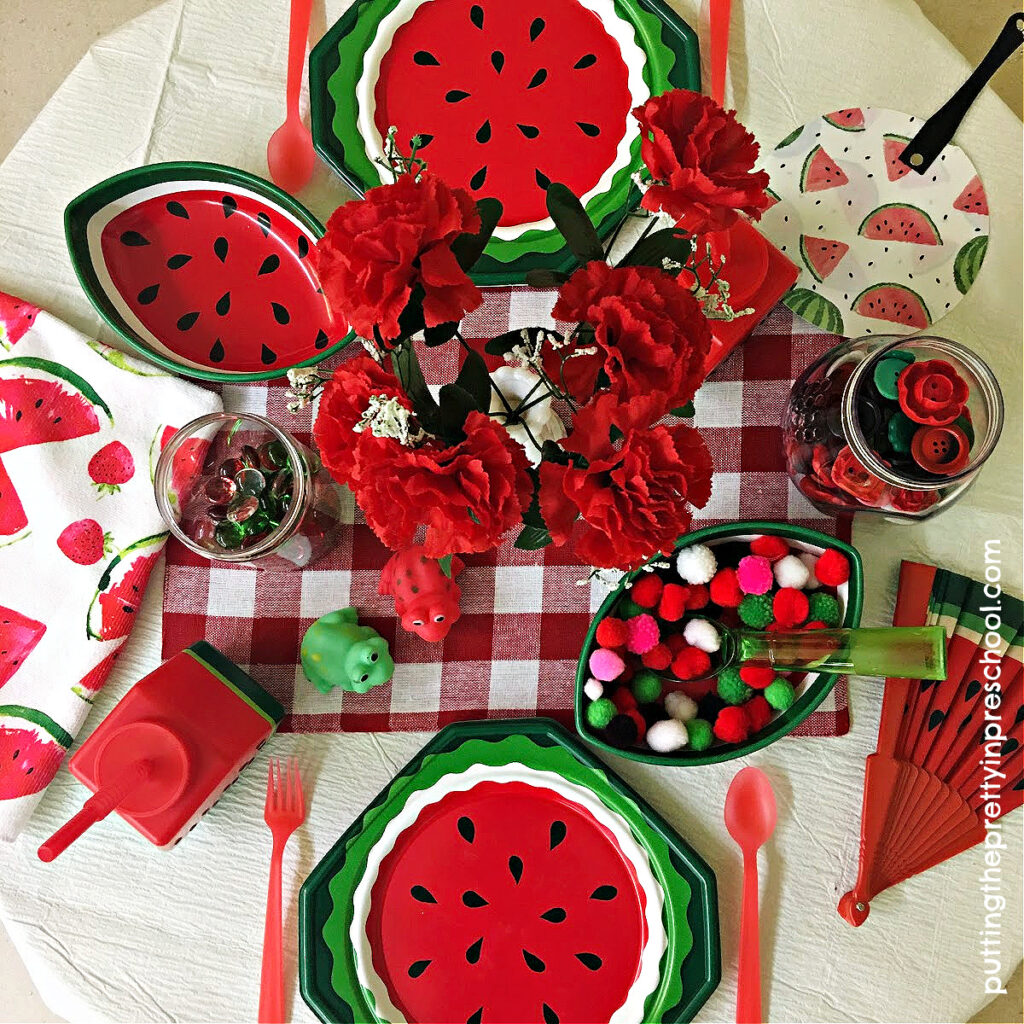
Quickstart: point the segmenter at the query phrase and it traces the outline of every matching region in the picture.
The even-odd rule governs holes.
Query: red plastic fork
[[[288,758],[283,779],[281,760],[274,758],[268,766],[268,778],[264,817],[272,833],[273,840],[266,913],[258,1020],[262,1024],[284,1024],[284,991],[282,937],[282,863],[284,850],[290,836],[305,819],[305,806],[301,779],[296,758]]]

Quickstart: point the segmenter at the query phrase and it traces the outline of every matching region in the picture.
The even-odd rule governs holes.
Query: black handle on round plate
[[[1024,41],[1024,12],[1010,17],[989,52],[960,89],[924,125],[903,151],[899,160],[922,175],[951,140],[968,110],[993,75]]]

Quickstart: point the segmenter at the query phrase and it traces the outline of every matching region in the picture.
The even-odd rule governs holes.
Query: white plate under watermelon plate
[[[923,175],[911,170],[898,158],[925,120],[887,108],[848,108],[823,115],[791,133],[772,150],[762,151],[760,166],[769,173],[775,203],[761,218],[759,229],[800,268],[800,279],[782,300],[796,313],[824,331],[850,337],[871,334],[908,334],[927,329],[959,303],[978,275],[987,250],[989,227],[988,204],[975,165],[959,147],[948,144]]]
[[[579,986],[592,988],[596,1002],[588,1011],[611,1024],[643,1024],[645,1000],[659,984],[661,960],[667,944],[662,915],[664,900],[647,855],[624,820],[606,807],[596,794],[553,773],[513,763],[497,768],[483,764],[445,777],[429,788],[413,794],[372,849],[353,899],[355,911],[350,932],[360,984],[373,1000],[378,1018],[396,1024],[431,1021],[451,1006],[451,990],[443,983],[431,985],[426,973],[432,969],[446,978],[446,962],[452,958],[488,970],[487,961],[499,965],[500,977],[511,985],[516,965],[525,1015],[539,999],[559,1003],[547,972],[576,970]],[[553,874],[564,874],[584,886],[602,858],[609,877],[585,901],[592,917],[581,922],[578,895],[568,909],[550,905]],[[530,835],[527,828],[508,843],[508,822],[515,817],[518,800],[553,808],[562,832]],[[589,872],[573,873],[559,847],[567,829],[589,828],[602,835],[604,850],[591,846]],[[494,873],[480,883],[485,844],[494,842],[487,826],[487,813],[500,830],[501,864],[489,865]],[[614,947],[623,957],[609,957],[594,921],[619,913]],[[430,845],[441,842],[466,864],[439,863],[429,855]],[[614,991],[618,982],[624,995],[619,1006],[601,1005],[599,979]],[[466,1005],[485,1002],[485,991],[496,982],[493,972],[481,976],[479,1001],[469,990],[463,994]],[[531,917],[534,939],[525,938],[515,926],[523,912]],[[454,921],[450,904],[454,888],[465,888]],[[533,907],[538,876],[543,877],[544,905]],[[643,946],[638,966],[629,958],[635,939]],[[544,1003],[544,1018],[557,1019],[558,1012]],[[550,964],[552,953],[573,966]],[[449,927],[430,923],[432,912]],[[523,855],[506,857],[506,846]],[[468,984],[476,971],[462,975]],[[606,978],[618,969],[622,977]]]

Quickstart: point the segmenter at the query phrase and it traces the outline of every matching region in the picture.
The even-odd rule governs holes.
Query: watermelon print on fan
[[[973,164],[958,146],[947,146],[925,173],[917,173],[899,159],[924,122],[920,118],[881,108],[852,108],[826,114],[791,132],[775,150],[762,149],[761,167],[769,173],[772,191],[780,198],[765,212],[759,225],[764,234],[802,268],[796,285],[782,301],[818,329],[851,337],[867,334],[902,334],[929,327],[957,304],[976,279],[987,251],[988,209],[983,188]]]

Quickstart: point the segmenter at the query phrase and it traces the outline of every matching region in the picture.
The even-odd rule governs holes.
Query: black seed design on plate
[[[420,141],[418,149],[423,150],[433,141],[434,137],[432,134],[418,133],[418,137]]]
[[[228,251],[228,242],[226,238],[220,235],[215,241],[213,245],[214,252],[218,259],[223,263],[226,259]]]
[[[589,898],[604,901],[609,901],[613,899],[617,896],[617,888],[611,885],[603,885],[596,888]]]
[[[271,302],[272,309],[274,317],[277,323],[283,326],[290,322],[290,314],[286,307],[279,303]]]
[[[539,68],[535,73],[528,84],[526,89],[533,89],[543,84],[547,77],[547,70],[543,68]]]
[[[551,823],[549,831],[549,849],[553,850],[565,839],[567,832],[567,828],[564,822],[557,820]]]
[[[195,311],[184,314],[177,322],[177,329],[181,331],[187,331],[196,323],[200,315],[198,311]]]
[[[592,971],[596,971],[600,969],[603,963],[602,959],[594,953],[586,952],[583,952],[574,954],[576,958],[587,968]]]
[[[280,258],[275,254],[269,254],[262,262],[258,270],[258,276],[260,276],[272,273],[278,269],[280,265]]]
[[[547,190],[551,183],[551,179],[544,174],[539,169],[535,169],[535,176],[537,183],[542,190]]]
[[[184,219],[189,219],[189,215],[187,210],[179,201],[171,200],[166,205],[166,210],[172,215]]]
[[[485,121],[476,132],[476,140],[482,144],[486,143],[492,138],[492,131],[489,119]]]
[[[492,52],[490,59],[492,65],[498,74],[502,72],[505,62],[505,56],[501,51],[497,50]]]
[[[143,289],[138,293],[137,300],[140,304],[145,305],[151,304],[157,297],[159,290],[159,284],[153,284]]]
[[[462,901],[464,905],[470,908],[479,908],[488,905],[488,901],[474,891],[468,890],[462,894]]]
[[[940,710],[936,710],[931,713],[928,722],[928,731],[932,731],[940,725],[945,718],[945,713]]]
[[[450,90],[445,95],[446,102],[453,103],[457,103],[469,97],[471,94],[463,90]]]
[[[307,237],[303,235],[299,235],[296,245],[298,257],[303,260],[308,255],[309,249],[309,241]]]
[[[229,217],[237,211],[238,206],[237,201],[233,196],[225,195],[222,199],[222,205],[225,218]]]
[[[408,974],[411,978],[415,979],[421,976],[429,966],[432,961],[428,959],[415,961],[408,969]]]
[[[484,11],[480,5],[474,4],[470,9],[469,15],[472,23],[479,29],[483,29],[484,19]]]
[[[487,173],[487,166],[485,165],[472,176],[469,183],[472,190],[479,190],[483,185],[485,181]]]
[[[528,951],[524,948],[522,951],[523,958],[528,967],[535,973],[541,973],[546,970],[546,966],[543,960],[534,954]]]
[[[423,886],[419,885],[415,885],[410,890],[412,897],[419,902],[426,903],[436,904],[437,900],[429,890]]]
[[[523,874],[524,866],[522,859],[514,855],[509,858],[508,866],[511,873],[516,884],[520,882]]]
[[[534,139],[538,137],[540,133],[540,131],[538,127],[531,125],[517,124],[515,125],[521,133],[528,139]]]
[[[219,363],[225,358],[225,350],[221,341],[218,336],[210,350],[209,356],[210,362]]]
[[[231,301],[230,292],[228,291],[223,294],[217,302],[215,308],[218,315],[225,316],[229,312]]]
[[[266,212],[260,211],[257,215],[257,221],[264,237],[268,237],[271,226],[271,218]]]
[[[465,956],[468,963],[475,964],[479,962],[482,950],[483,936],[469,946],[466,951]]]
[[[167,260],[167,267],[172,270],[176,270],[181,268],[191,261],[192,256],[187,254],[175,254]]]
[[[1020,724],[1024,719],[1024,704],[1018,710],[1015,716],[1014,720],[1014,724]]]
[[[413,59],[416,64],[422,66],[440,66],[440,63],[434,55],[428,51],[420,50],[414,53]]]
[[[554,923],[560,923],[566,920],[567,914],[563,908],[559,907],[554,907],[540,915],[542,919]]]
[[[1003,756],[1006,756],[1016,750],[1019,746],[1019,742],[1017,739],[1010,737],[1002,746],[999,753]]]
[[[483,1007],[481,1007],[467,1018],[466,1024],[481,1024],[483,1015]]]
[[[531,42],[536,40],[544,30],[546,26],[546,24],[543,18],[538,17],[533,20],[530,26],[529,33]]]
[[[542,1004],[542,1012],[544,1024],[560,1024],[559,1018],[553,1009],[545,1003],[546,1004]]]
[[[920,692],[924,693],[933,686],[937,685],[937,680],[921,680],[920,683]]]
[[[1024,779],[1020,779],[1012,788],[1013,791],[1018,791],[1024,789]]]
[[[472,820],[466,816],[461,816],[457,822],[457,827],[458,831],[464,840],[471,843],[475,840],[475,826]]]
[[[598,58],[592,53],[588,53],[581,57],[574,66],[574,69],[585,69],[594,65]]]
[[[592,123],[584,122],[576,122],[577,125],[582,132],[589,137],[597,137],[600,133],[600,128]]]
[[[261,348],[261,362],[265,365],[272,365],[277,359],[277,354],[264,343]]]
[[[122,233],[120,237],[122,244],[132,247],[140,247],[150,244],[148,239],[139,232],[133,230],[129,230]]]
[[[981,691],[981,683],[977,680],[972,680],[968,685],[965,691],[964,698],[965,701],[969,701]]]
[[[329,342],[329,338],[326,332],[322,329],[320,329],[314,343],[316,349],[321,350],[327,346]]]
[[[957,735],[964,730],[972,720],[973,716],[972,714],[968,714],[960,723],[957,728]]]

